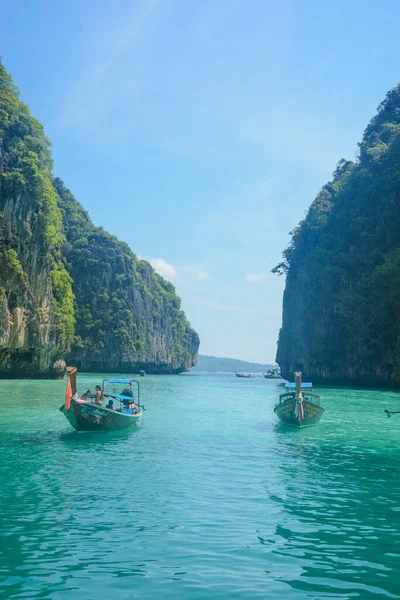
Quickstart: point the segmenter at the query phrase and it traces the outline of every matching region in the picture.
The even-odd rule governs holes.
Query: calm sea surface
[[[361,599],[400,598],[400,414],[387,420],[383,409],[400,410],[400,394],[395,392],[320,388],[326,412],[318,427],[302,431],[281,429],[272,410],[280,389],[270,380],[200,375],[147,377],[141,380],[141,390],[147,409],[142,430],[107,433],[75,433],[58,409],[63,400],[65,381],[0,381],[0,598],[92,600],[133,598],[142,600],[167,599]],[[105,376],[79,375],[80,391],[93,386]]]

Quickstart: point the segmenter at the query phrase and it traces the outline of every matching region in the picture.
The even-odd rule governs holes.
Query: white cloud
[[[158,273],[163,277],[167,279],[176,279],[178,276],[177,272],[174,266],[161,258],[149,258],[148,261],[156,271]]]
[[[267,279],[267,275],[265,273],[261,273],[259,274],[247,274],[245,275],[245,279],[250,282],[255,282],[259,283],[263,282]]]
[[[194,278],[200,280],[211,280],[212,278],[210,274],[202,267],[197,265],[186,265],[179,269],[179,270],[190,275]]]
[[[212,279],[210,274],[208,272],[200,270],[201,271],[197,271],[195,275],[196,275],[197,279],[202,280],[208,280]]]
[[[216,302],[202,301],[200,305],[206,308],[208,308],[220,311],[239,311],[242,309],[237,305],[225,304],[221,304]]]
[[[197,265],[175,266],[162,258],[152,258],[145,256],[138,255],[139,260],[145,260],[150,263],[157,273],[169,280],[178,280],[176,279],[184,280],[187,275],[195,279],[203,281],[212,279],[211,275],[203,268]]]

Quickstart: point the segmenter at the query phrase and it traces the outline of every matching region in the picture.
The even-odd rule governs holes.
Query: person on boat
[[[123,413],[133,415],[131,414],[136,414],[137,410],[136,406],[133,400],[129,400],[125,399],[123,401],[123,407],[121,411]]]
[[[97,385],[96,384],[95,390],[96,388],[95,397],[95,404],[102,406],[103,404],[103,397],[104,399],[103,393],[101,389],[101,386]]]
[[[81,400],[83,401],[87,401],[89,397],[92,393],[90,389],[88,390],[82,395]]]
[[[113,404],[113,400],[111,398],[105,408],[112,410],[114,410]]]

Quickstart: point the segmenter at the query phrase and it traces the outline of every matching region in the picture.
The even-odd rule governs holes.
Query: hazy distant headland
[[[232,358],[223,358],[206,355],[198,355],[197,361],[197,365],[191,369],[191,372],[205,371],[212,372],[237,372],[260,373],[264,372],[273,367],[275,365],[269,364],[254,363]]]

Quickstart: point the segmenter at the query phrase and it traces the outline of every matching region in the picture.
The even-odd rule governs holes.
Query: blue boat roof
[[[108,380],[108,383],[113,383],[126,384],[130,384],[133,379],[134,378],[113,378]]]
[[[297,385],[293,382],[286,382],[285,387],[285,388],[290,389],[297,387],[295,386]],[[310,382],[305,382],[301,384],[302,389],[303,388],[312,388],[312,383]]]
[[[125,400],[129,400],[130,402],[134,402],[134,400],[131,396],[127,396],[120,394],[105,394],[106,397],[109,397],[117,399],[122,401]]]

